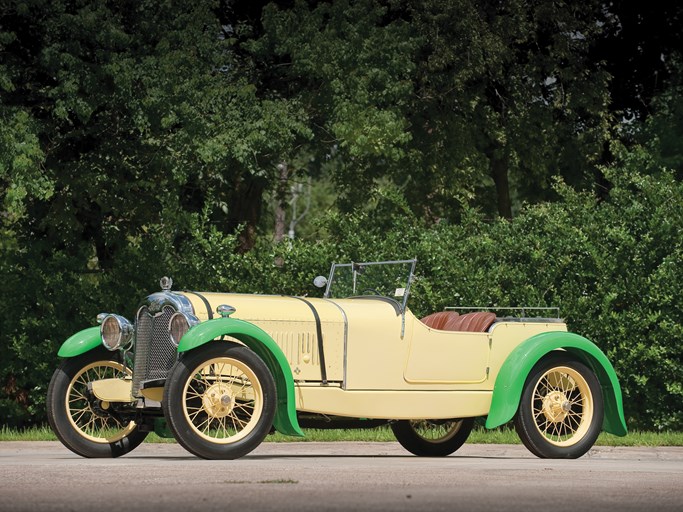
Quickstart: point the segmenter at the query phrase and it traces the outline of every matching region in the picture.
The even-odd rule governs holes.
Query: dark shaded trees
[[[246,291],[306,293],[283,280],[282,269],[301,280],[317,259],[368,257],[392,249],[414,255],[401,240],[410,233],[469,223],[473,206],[487,217],[515,217],[525,203],[568,200],[550,185],[558,175],[570,186],[598,191],[605,202],[620,170],[648,175],[647,187],[625,188],[663,200],[656,187],[672,188],[666,165],[683,177],[683,121],[680,6],[657,1],[644,4],[554,1],[390,0],[251,2],[231,0],[188,2],[80,0],[10,0],[0,6],[0,281],[1,323],[0,406],[6,418],[26,418],[40,410],[40,378],[50,373],[57,344],[80,326],[89,325],[102,307],[129,313],[129,300],[153,289],[160,274],[171,273],[186,287],[228,286]],[[607,325],[612,305],[629,306],[622,325],[662,326],[655,303],[665,301],[666,330],[676,337],[680,329],[673,291],[666,288],[667,276],[678,279],[672,257],[661,256],[677,233],[666,232],[654,243],[646,232],[669,225],[633,227],[657,256],[638,277],[639,291],[653,274],[663,291],[641,310],[628,301],[611,301],[612,287],[598,310],[584,305],[580,289],[571,307],[577,321],[597,315]],[[308,216],[316,221],[300,231],[317,240],[293,267],[284,251],[290,244],[270,245],[273,224],[264,218],[264,198],[275,196],[283,213],[293,180],[310,181],[322,207]],[[544,286],[543,275],[516,269],[484,250],[488,258],[473,260],[472,272],[489,265],[501,283],[518,286],[536,301],[533,286]],[[577,211],[576,220],[615,225],[611,250],[627,259],[641,257],[640,244],[619,238],[619,210],[628,206],[624,183],[608,219]],[[618,281],[619,265],[600,252],[601,264],[580,267],[586,275],[572,275],[560,251],[557,256],[575,285],[588,287],[603,274],[626,289],[631,283]],[[566,214],[540,206],[519,223],[496,223],[494,229],[510,235],[509,258],[515,258],[514,244],[542,244],[516,233],[545,213]],[[419,257],[434,266],[448,259],[453,235],[441,231]],[[434,275],[435,297],[461,293],[443,279],[459,262]],[[481,222],[458,256],[466,259],[476,252]],[[488,300],[489,288],[473,287],[467,300]],[[590,240],[608,237],[593,225]],[[563,216],[556,229],[573,225]],[[637,211],[623,214],[637,224]],[[597,206],[586,198],[586,212]]]
[[[318,158],[333,155],[337,162],[335,177],[344,198],[348,197],[352,206],[364,201],[374,182],[384,177],[403,189],[414,211],[420,211],[427,218],[457,218],[461,206],[472,202],[510,218],[514,204],[548,197],[550,178],[558,173],[578,183],[587,184],[609,132],[607,75],[598,62],[589,61],[589,50],[602,32],[596,21],[601,15],[599,2],[583,3],[580,9],[568,2],[486,2],[429,0],[418,2],[369,2],[299,3],[284,7],[267,6],[263,15],[264,36],[248,46],[263,67],[261,87],[298,99],[308,112]]]

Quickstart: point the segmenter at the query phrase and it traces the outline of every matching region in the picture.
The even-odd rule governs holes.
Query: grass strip
[[[305,438],[299,438],[287,436],[277,433],[267,436],[266,442],[394,442],[395,438],[388,427],[378,427],[370,429],[349,430],[333,429],[304,429]],[[623,438],[602,432],[595,444],[599,446],[642,446],[646,447],[669,446],[683,446],[683,432],[649,432],[633,431]],[[520,444],[519,439],[514,429],[503,427],[498,429],[488,430],[481,428],[474,428],[467,442],[473,444]],[[48,426],[31,427],[26,429],[12,429],[5,426],[0,429],[0,442],[9,441],[57,441],[56,437]],[[145,442],[160,443],[174,443],[174,439],[164,439],[151,432]]]

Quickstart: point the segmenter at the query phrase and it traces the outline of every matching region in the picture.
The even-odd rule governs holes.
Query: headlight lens
[[[169,324],[169,332],[172,343],[177,347],[181,339],[190,328],[190,327],[196,323],[191,321],[186,315],[181,312],[176,312],[171,318]]]
[[[118,315],[108,314],[102,321],[100,327],[100,331],[103,345],[109,350],[112,351],[128,346],[132,340],[134,331],[133,325],[126,319]]]

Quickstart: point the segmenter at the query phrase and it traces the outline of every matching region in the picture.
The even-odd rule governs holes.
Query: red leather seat
[[[441,330],[448,330],[444,328],[444,327],[447,322],[452,319],[456,319],[459,317],[459,313],[452,311],[441,311],[429,315],[421,319],[421,322],[430,327],[434,329]]]
[[[429,327],[440,330],[467,332],[486,332],[495,321],[496,317],[495,313],[489,312],[474,312],[460,315],[456,312],[450,311],[444,311],[429,315],[420,320]]]

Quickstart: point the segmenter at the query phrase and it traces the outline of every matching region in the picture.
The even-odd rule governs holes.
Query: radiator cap
[[[170,291],[173,284],[173,282],[172,278],[164,276],[160,280],[160,284],[162,291]]]

